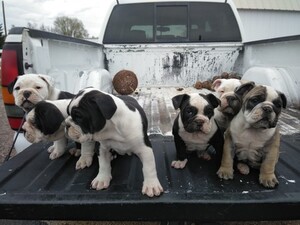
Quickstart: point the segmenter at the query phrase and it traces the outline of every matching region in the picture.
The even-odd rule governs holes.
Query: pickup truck
[[[133,71],[138,77],[138,87],[132,94],[144,108],[149,122],[148,133],[153,146],[156,161],[158,176],[164,189],[163,196],[151,199],[139,193],[142,183],[141,164],[137,157],[121,156],[112,162],[112,181],[108,190],[98,191],[90,189],[90,183],[98,169],[96,156],[91,167],[75,171],[76,157],[66,154],[55,160],[51,161],[46,150],[51,143],[43,143],[33,144],[23,150],[25,143],[21,140],[16,142],[17,155],[6,162],[0,168],[0,219],[73,220],[184,221],[201,221],[292,220],[300,219],[300,83],[300,35],[252,42],[244,42],[242,23],[232,0],[198,1],[152,1],[146,2],[130,0],[112,4],[99,36],[99,44],[43,31],[20,27],[11,29],[6,39],[2,55],[2,87],[3,99],[10,126],[15,130],[19,128],[24,112],[14,105],[13,96],[8,93],[7,86],[19,75],[30,73],[40,73],[52,76],[56,82],[56,87],[62,90],[77,93],[82,87],[93,86],[107,92],[114,93],[112,78],[119,71],[125,69]],[[170,166],[176,154],[172,133],[172,124],[178,112],[173,108],[171,98],[180,93],[201,91],[194,88],[195,82],[209,80],[223,72],[234,72],[242,78],[275,87],[286,95],[289,107],[283,111],[279,123],[281,135],[280,158],[275,170],[280,183],[275,189],[266,189],[258,183],[258,171],[253,171],[247,177],[236,173],[234,180],[226,181],[218,178],[216,164],[192,158],[184,170],[176,170]]]

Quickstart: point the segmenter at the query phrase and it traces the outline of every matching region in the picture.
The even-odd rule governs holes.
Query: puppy
[[[225,140],[221,165],[217,173],[220,178],[226,179],[233,179],[233,160],[235,155],[239,162],[237,165],[238,170],[243,174],[249,174],[249,166],[260,169],[259,181],[264,187],[274,188],[278,181],[275,175],[275,166],[278,160],[279,154],[280,137],[279,130],[277,126],[277,121],[282,109],[286,107],[286,98],[284,94],[279,92],[268,86],[257,85],[253,87],[243,98],[242,108],[236,116],[232,120],[228,129],[225,134]]]
[[[70,103],[68,109],[69,116],[66,120],[67,135],[74,140],[83,143],[89,141],[100,141],[99,157],[99,172],[91,184],[92,188],[99,190],[109,187],[111,178],[111,149],[120,154],[129,154],[134,153],[139,157],[143,165],[143,170],[144,180],[142,189],[142,193],[150,197],[158,196],[164,191],[157,177],[155,161],[153,151],[147,133],[147,119],[143,110],[136,100],[128,96],[121,96],[117,97],[111,94],[105,93],[93,88],[88,88],[81,91]]]
[[[214,91],[215,89],[216,95],[219,98],[225,93],[234,91],[235,89],[244,83],[244,81],[237,79],[233,78],[231,79],[217,79],[213,82],[212,87]]]
[[[53,79],[49,76],[40,74],[26,74],[17,77],[13,82],[9,84],[8,89],[9,93],[13,94],[15,100],[15,104],[20,107],[26,112],[30,111],[34,106],[37,103],[43,100],[48,100],[69,99],[75,96],[70,93],[61,91],[54,87],[54,83]]]
[[[181,109],[173,124],[172,132],[173,132],[177,155],[177,159],[171,163],[171,166],[178,169],[184,168],[188,160],[187,157],[187,151],[198,151],[198,156],[208,160],[212,159],[207,150],[211,144],[214,147],[217,155],[221,155],[223,144],[223,136],[214,119],[214,110],[220,103],[219,99],[212,94],[203,95],[203,94],[194,93],[192,94],[186,94],[178,95],[172,98],[173,105],[175,109]]]
[[[49,158],[52,160],[58,158],[64,154],[67,143],[67,139],[65,136],[65,120],[68,116],[67,111],[67,107],[71,100],[72,99],[63,99],[65,100],[47,101],[41,101],[36,104],[33,109],[29,111],[26,115],[26,120],[22,127],[24,131],[24,135],[27,140],[31,143],[37,143],[41,141],[54,141],[54,145],[48,148],[48,152],[50,153]],[[82,154],[76,164],[76,169],[82,169],[91,165],[94,152],[94,142],[87,142],[82,145],[82,148],[85,149],[84,154]]]
[[[75,95],[68,92],[62,91],[54,87],[54,81],[51,76],[40,74],[25,74],[17,77],[14,81],[9,84],[8,89],[9,93],[13,94],[15,100],[15,104],[21,108],[26,112],[28,112],[39,102],[45,100],[72,99]],[[76,143],[76,148],[70,149],[70,153],[76,156],[80,156],[80,144]],[[58,148],[57,146],[53,146],[52,145],[52,149]],[[56,145],[59,143],[54,143]]]
[[[230,91],[222,93],[219,98],[220,100],[220,104],[215,110],[215,119],[222,132],[226,132],[225,131],[229,126],[230,122],[233,118],[239,111],[242,106],[242,97],[249,89],[254,87],[255,83],[253,82],[248,82],[236,87],[234,91]]]

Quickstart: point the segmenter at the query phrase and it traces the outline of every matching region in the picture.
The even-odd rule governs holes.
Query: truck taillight
[[[17,130],[21,124],[21,121],[24,113],[23,112],[19,107],[15,106],[14,102],[14,98],[13,95],[8,92],[8,86],[18,75],[19,74],[18,65],[17,50],[3,49],[1,63],[2,85],[2,90],[3,100],[5,107],[9,123],[12,129]]]

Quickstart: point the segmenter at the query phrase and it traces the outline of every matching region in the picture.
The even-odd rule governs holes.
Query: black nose
[[[273,111],[272,108],[273,107],[267,106],[263,106],[262,108],[264,112],[269,113],[271,113]]]
[[[30,91],[25,91],[24,90],[23,95],[26,99],[30,97],[31,93]]]
[[[204,121],[202,120],[199,120],[195,121],[195,122],[197,129],[201,129],[204,123]]]

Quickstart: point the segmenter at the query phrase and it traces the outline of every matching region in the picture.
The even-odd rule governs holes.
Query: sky
[[[29,21],[32,24],[36,24],[38,28],[43,24],[49,27],[53,27],[53,23],[56,17],[62,16],[66,16],[79,19],[83,22],[85,28],[88,32],[90,37],[98,37],[100,32],[100,28],[109,7],[114,0],[1,0],[4,1],[6,19],[6,23],[7,31],[13,26],[11,25],[17,26],[26,27]],[[2,6],[1,8],[0,24],[4,24],[3,19]]]

